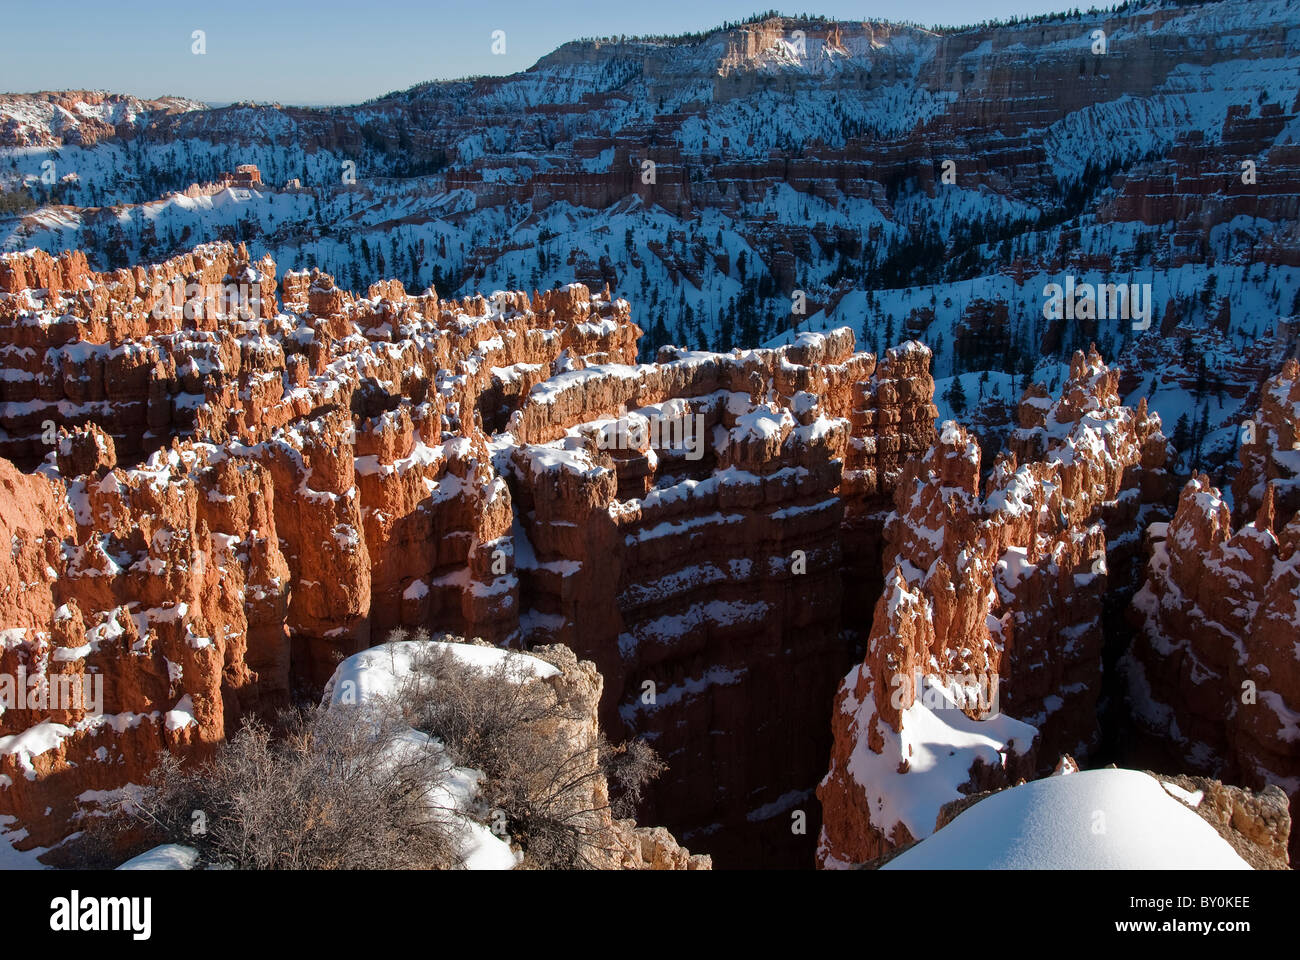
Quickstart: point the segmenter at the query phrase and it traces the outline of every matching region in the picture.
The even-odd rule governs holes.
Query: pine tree
[[[961,415],[965,413],[967,408],[967,397],[963,386],[961,376],[956,376],[953,380],[944,398],[955,415]]]
[[[1171,441],[1175,448],[1181,453],[1187,449],[1190,438],[1190,424],[1187,414],[1183,413],[1179,418],[1174,429]]]

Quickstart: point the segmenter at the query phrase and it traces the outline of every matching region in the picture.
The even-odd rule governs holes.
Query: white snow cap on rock
[[[464,664],[489,670],[504,660],[511,665],[510,678],[534,677],[543,678],[558,675],[559,671],[553,665],[528,654],[494,647],[436,641],[393,641],[370,648],[341,661],[325,688],[324,701],[331,706],[341,704],[362,705],[379,697],[390,696],[399,692],[404,678],[410,674],[414,658],[426,649],[439,648],[449,651]]]
[[[1251,869],[1224,838],[1195,812],[1165,792],[1158,780],[1137,770],[1101,769],[1045,778],[997,793],[974,804],[937,832],[890,861],[881,869]]]

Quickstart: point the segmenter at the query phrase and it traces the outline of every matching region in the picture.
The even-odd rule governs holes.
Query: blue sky
[[[925,24],[955,24],[1089,6],[1076,0],[869,0],[859,3],[801,0],[793,7],[767,0],[572,0],[557,5],[525,0],[461,0],[268,0],[258,3],[199,4],[174,0],[63,0],[54,4],[3,2],[4,37],[0,39],[0,93],[50,89],[105,89],[148,97],[173,94],[216,103],[243,99],[289,103],[354,103],[427,80],[516,72],[568,40],[580,37],[694,32],[771,8],[847,19],[908,20]],[[206,31],[206,54],[193,55],[193,31]],[[505,55],[492,54],[492,32],[505,30]]]

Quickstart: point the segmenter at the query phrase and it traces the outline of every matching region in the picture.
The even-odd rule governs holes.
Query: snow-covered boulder
[[[882,869],[1250,869],[1249,865],[1209,823],[1164,788],[1156,778],[1136,770],[1102,769],[1045,778],[996,793],[972,805],[944,827],[887,863]]]

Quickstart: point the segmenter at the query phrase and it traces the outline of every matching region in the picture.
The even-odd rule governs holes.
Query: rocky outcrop
[[[1240,856],[1257,869],[1289,869],[1291,865],[1288,849],[1292,825],[1287,796],[1278,786],[1271,784],[1257,791],[1201,776],[1153,774],[1173,796],[1192,808],[1224,837]]]
[[[1234,527],[1256,518],[1267,494],[1272,496],[1275,517],[1288,518],[1300,510],[1300,362],[1292,358],[1286,361],[1280,371],[1260,384],[1257,414],[1241,425],[1238,459],[1241,465],[1232,482]]]
[[[1300,547],[1300,512],[1279,510],[1279,501],[1294,505],[1292,438],[1296,432],[1300,369],[1292,359],[1265,386],[1254,434],[1241,448],[1242,468],[1234,488],[1238,510],[1256,509],[1252,520],[1238,526],[1220,492],[1201,475],[1184,487],[1173,520],[1147,529],[1152,551],[1145,585],[1133,601],[1132,616],[1141,634],[1125,661],[1132,709],[1147,757],[1163,769],[1186,769],[1257,789],[1273,783],[1287,792],[1293,805],[1300,794],[1300,675],[1295,621],[1300,592],[1297,558]]]
[[[222,171],[218,173],[215,180],[209,182],[192,184],[182,191],[167,196],[181,196],[192,199],[215,196],[226,190],[241,190],[246,192],[251,189],[262,190],[268,189],[267,185],[263,183],[259,168],[253,164],[239,164],[234,172]]]
[[[1204,261],[1205,230],[1209,224],[1225,223],[1238,216],[1257,216],[1278,221],[1294,221],[1300,213],[1300,147],[1280,135],[1295,114],[1296,103],[1270,103],[1229,106],[1218,130],[1183,133],[1159,163],[1141,163],[1118,179],[1116,194],[1099,208],[1099,220],[1172,226],[1169,267]],[[1288,244],[1270,245],[1261,258],[1268,263],[1294,267],[1300,264],[1296,250]],[[1240,157],[1251,158],[1248,170],[1242,161],[1225,162]]]
[[[0,143],[21,147],[70,145],[91,148],[101,141],[114,138],[131,139],[149,124],[178,113],[207,108],[203,103],[176,97],[165,97],[154,100],[144,100],[127,95],[107,93],[103,91],[65,90],[30,94],[0,94]]]
[[[560,670],[559,675],[542,678],[539,682],[548,683],[556,690],[557,718],[555,734],[572,744],[572,754],[594,765],[600,728],[599,716],[603,679],[591,661],[580,661],[567,646],[555,644],[536,647],[530,652]],[[599,865],[610,869],[689,870],[712,869],[710,856],[689,853],[665,827],[641,827],[632,819],[614,819],[609,812],[609,785],[602,775],[591,779],[591,792],[586,808],[600,812],[603,833],[609,837],[605,862]]]
[[[1117,374],[1094,353],[1076,355],[1060,398],[1053,401],[1038,387],[1026,393],[1009,453],[999,457],[981,494],[979,446],[962,427],[948,421],[931,451],[905,469],[886,528],[886,561],[892,568],[875,611],[865,659],[842,683],[833,713],[834,744],[829,772],[817,790],[826,814],[817,856],[823,867],[865,862],[932,831],[939,806],[961,793],[1033,773],[1036,757],[1058,757],[1064,748],[1084,758],[1098,743],[1104,641],[1103,604],[1108,592],[1128,588],[1141,521],[1157,509],[1164,494],[1166,445],[1158,418],[1120,404]]]

